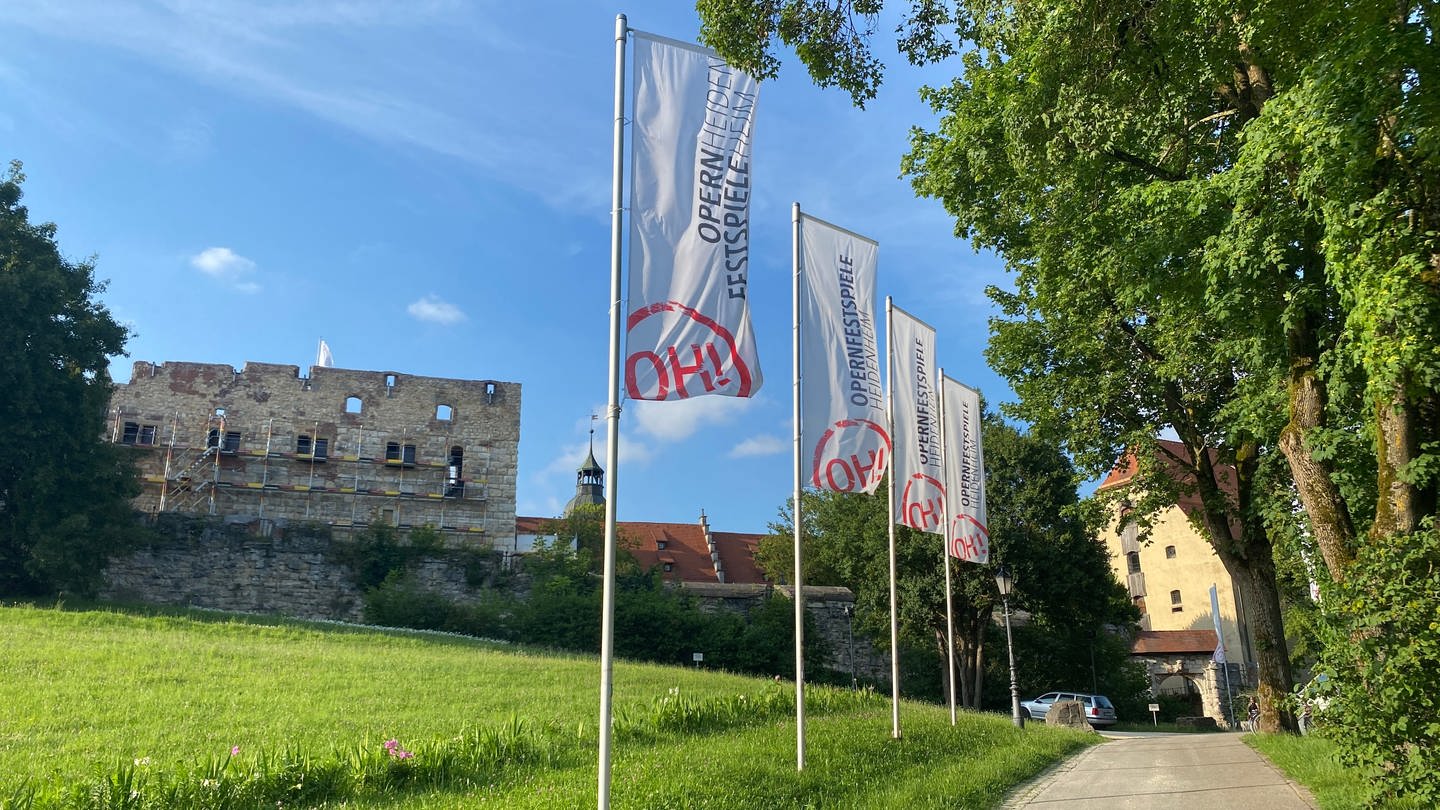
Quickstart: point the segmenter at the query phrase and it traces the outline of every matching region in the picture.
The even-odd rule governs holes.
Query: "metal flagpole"
[[[953,617],[953,597],[952,592],[950,555],[947,541],[942,542],[942,556],[945,572],[947,645],[948,701],[949,705],[950,721],[953,727],[957,723],[956,694],[956,674]]]
[[[897,739],[901,738],[899,707],[900,695],[900,668],[898,654],[898,606],[895,504],[897,484],[893,465],[889,475],[888,498],[888,545],[892,689],[892,738]],[[887,381],[886,388],[888,427],[891,436],[895,436],[895,422],[893,384],[895,374],[891,318],[893,306],[892,297],[886,296]]]
[[[605,481],[605,527],[603,572],[599,743],[598,808],[605,810],[610,806],[614,631],[614,584],[616,549],[616,495],[620,408],[619,401],[620,370],[623,196],[624,128],[624,105],[627,17],[618,13],[615,22],[615,55],[611,239],[611,287],[607,425],[607,475]]]
[[[792,289],[793,323],[792,360],[794,373],[793,406],[794,436],[794,485],[793,489],[794,569],[793,595],[795,618],[794,636],[796,700],[797,770],[805,770],[804,678],[803,655],[803,622],[805,611],[802,590],[802,489],[801,374],[800,368],[801,350],[800,316],[801,272],[801,212],[799,202],[792,203],[792,258],[793,272]]]
[[[950,564],[949,537],[952,527],[949,511],[949,497],[947,493],[944,506],[944,529],[942,533],[942,558],[944,566],[946,603],[947,665],[948,702],[952,726],[957,724],[956,704],[953,615],[953,601]],[[940,367],[938,375],[941,384],[940,409],[940,427],[942,452],[948,447],[946,405],[944,393],[945,370]],[[946,456],[944,463],[947,470],[953,461]]]

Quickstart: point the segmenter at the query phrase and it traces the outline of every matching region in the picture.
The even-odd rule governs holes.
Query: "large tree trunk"
[[[1252,548],[1252,555],[1243,566],[1227,566],[1243,600],[1259,672],[1258,694],[1261,709],[1260,730],[1268,732],[1297,729],[1293,714],[1286,704],[1293,682],[1283,624],[1283,618],[1275,581],[1275,568],[1268,544],[1256,544],[1262,548]]]
[[[1355,530],[1350,512],[1333,476],[1334,464],[1317,458],[1309,441],[1310,431],[1324,426],[1328,391],[1315,366],[1319,351],[1309,323],[1301,323],[1290,329],[1287,336],[1290,358],[1288,389],[1290,421],[1280,433],[1279,445],[1288,462],[1297,491],[1322,557],[1332,579],[1340,582],[1352,560]]]
[[[1252,509],[1254,477],[1259,461],[1257,443],[1250,441],[1237,446],[1235,462],[1235,497],[1233,502],[1220,485],[1216,470],[1203,443],[1187,444],[1191,452],[1203,507],[1198,517],[1217,555],[1241,593],[1258,667],[1258,694],[1261,711],[1260,729],[1264,731],[1296,730],[1295,719],[1285,703],[1293,685],[1280,605],[1272,547],[1261,518]]]
[[[1434,509],[1433,487],[1425,491],[1405,479],[1403,470],[1421,452],[1418,438],[1420,417],[1418,404],[1406,398],[1404,384],[1398,384],[1390,396],[1376,404],[1378,483],[1376,514],[1370,533],[1371,539],[1380,540],[1417,531],[1423,517]]]

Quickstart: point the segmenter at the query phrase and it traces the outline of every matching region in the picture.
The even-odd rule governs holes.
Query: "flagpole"
[[[615,22],[615,56],[611,240],[611,274],[610,337],[608,373],[607,442],[605,489],[605,526],[603,571],[599,740],[598,808],[608,810],[610,805],[614,630],[614,585],[616,550],[616,496],[618,465],[621,315],[624,131],[624,106],[627,17],[618,13]]]
[[[887,492],[888,496],[888,544],[892,693],[892,738],[901,739],[901,731],[899,710],[900,692],[900,670],[898,654],[898,608],[895,504],[897,484],[892,462]],[[887,369],[886,391],[888,427],[891,437],[895,436],[895,423],[893,384],[895,374],[892,320],[893,300],[887,295],[886,302]]]
[[[803,658],[803,629],[805,612],[802,590],[802,490],[801,379],[801,335],[800,328],[801,306],[801,212],[799,203],[795,201],[792,205],[792,254],[793,278],[792,282],[793,336],[792,360],[794,373],[793,408],[794,438],[793,537],[794,563],[794,580],[793,585],[796,706],[796,752],[797,770],[805,770],[804,673]]]
[[[944,529],[942,533],[942,557],[944,569],[946,603],[947,667],[948,701],[951,725],[957,725],[955,679],[953,602],[949,545],[952,528],[952,518],[949,513],[949,495],[946,496],[944,514]],[[947,449],[947,405],[944,393],[945,369],[939,368],[939,379],[941,384],[940,413],[941,447]],[[946,471],[955,460],[946,457],[944,462]]]

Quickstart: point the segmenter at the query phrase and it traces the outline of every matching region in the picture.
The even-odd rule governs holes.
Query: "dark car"
[[[1077,701],[1082,704],[1085,716],[1090,725],[1095,727],[1113,725],[1118,720],[1114,706],[1108,698],[1102,695],[1072,692],[1046,692],[1038,697],[1021,703],[1022,714],[1028,718],[1044,719],[1054,703],[1065,701]]]

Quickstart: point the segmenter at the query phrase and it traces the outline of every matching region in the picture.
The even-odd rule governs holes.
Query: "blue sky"
[[[517,512],[551,517],[574,492],[574,470],[585,454],[591,412],[603,415],[606,393],[614,14],[624,11],[632,27],[692,42],[699,19],[688,2],[463,2],[459,0],[335,0],[235,3],[218,0],[8,0],[0,5],[0,160],[22,159],[32,220],[56,222],[61,248],[72,258],[95,256],[107,306],[136,333],[111,372],[125,382],[133,360],[311,364],[323,336],[340,367],[522,383],[523,396]],[[879,99],[861,112],[839,91],[818,89],[788,55],[780,80],[763,83],[755,125],[751,298],[765,384],[753,401],[706,397],[683,403],[624,403],[618,488],[621,520],[694,521],[703,508],[719,531],[763,531],[791,490],[790,204],[797,200],[807,212],[879,240],[879,293],[937,327],[939,361],[950,375],[982,389],[992,404],[1012,396],[982,360],[988,314],[984,285],[1006,283],[999,261],[958,240],[938,201],[916,199],[897,169],[912,126],[934,122],[915,90],[953,74],[913,70],[893,55],[893,21],[881,20],[879,42],[891,68]],[[603,421],[595,450],[603,461]]]

